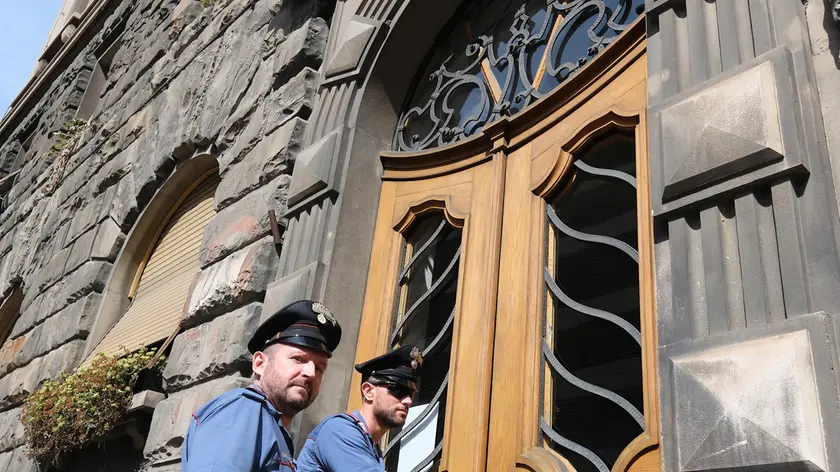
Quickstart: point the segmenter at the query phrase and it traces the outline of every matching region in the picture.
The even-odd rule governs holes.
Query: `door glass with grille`
[[[418,223],[404,241],[403,263],[399,276],[394,321],[390,342],[391,348],[406,344],[414,344],[420,348],[424,359],[417,393],[403,428],[392,430],[385,451],[387,471],[392,472],[423,470],[434,465],[441,455],[451,352],[461,244],[461,231],[448,223],[442,215],[428,217]]]
[[[641,350],[637,213],[636,209],[635,144],[632,136],[614,134],[600,140],[578,155],[565,186],[547,206],[547,248],[545,273],[546,299],[545,339],[542,347],[545,379],[544,408],[540,426],[547,443],[569,460],[578,472],[608,472],[626,446],[644,430]]]

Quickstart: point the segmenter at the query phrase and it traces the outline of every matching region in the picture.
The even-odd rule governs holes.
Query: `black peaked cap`
[[[387,353],[356,365],[355,369],[362,374],[362,382],[367,381],[370,377],[381,378],[408,385],[409,382],[416,384],[418,382],[423,360],[421,352],[415,345],[405,345]]]
[[[332,314],[323,304],[309,300],[301,300],[290,304],[278,310],[261,324],[257,329],[248,344],[248,350],[252,353],[265,349],[268,345],[278,342],[297,345],[321,351],[330,356],[340,342],[341,334],[341,328],[338,322]]]

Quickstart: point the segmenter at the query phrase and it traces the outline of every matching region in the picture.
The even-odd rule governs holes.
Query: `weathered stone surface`
[[[63,249],[50,259],[46,266],[41,269],[42,274],[39,289],[41,291],[55,283],[58,279],[64,275],[64,269],[71,253],[71,249]]]
[[[40,467],[31,459],[26,456],[26,448],[24,446],[0,454],[0,471],[9,472],[38,472]]]
[[[34,358],[42,356],[64,344],[74,339],[85,339],[89,333],[93,323],[95,315],[101,301],[101,295],[93,293],[79,300],[48,318],[42,323],[26,334],[20,350],[13,359],[13,365],[20,366],[27,364]]]
[[[271,238],[265,238],[202,270],[188,303],[187,323],[194,325],[200,320],[215,316],[257,299],[265,292],[268,283],[274,274],[277,262],[276,250]]]
[[[303,26],[292,33],[280,44],[275,55],[275,83],[282,84],[306,67],[310,67],[317,70],[322,62],[328,36],[328,28],[325,21],[321,18],[314,18],[307,21]]]
[[[100,193],[110,187],[114,185],[122,178],[131,171],[137,151],[136,141],[130,145],[124,150],[106,162],[101,167],[96,174],[92,176],[89,184],[96,193]],[[105,156],[100,155],[100,158],[105,158]]]
[[[82,234],[72,245],[67,263],[64,270],[68,273],[76,269],[88,260],[89,258],[96,234],[96,228],[91,228],[91,229]]]
[[[664,160],[664,169],[666,181],[665,196],[670,197],[683,194],[711,179],[715,180],[733,172],[764,165],[767,161],[782,158],[783,151],[775,80],[771,63],[767,61],[665,109],[662,114],[664,152],[669,158]]]
[[[39,372],[41,368],[42,358],[39,358],[21,368],[16,369],[0,379],[0,409],[6,409],[18,405],[27,396],[34,391],[38,384],[39,378]]]
[[[367,18],[357,16],[352,19],[343,31],[342,36],[326,67],[325,76],[329,77],[353,70],[358,66],[367,45],[376,30],[378,23]]]
[[[265,133],[269,133],[283,124],[292,117],[297,116],[307,120],[314,106],[319,74],[311,68],[307,67],[281,87],[268,95],[264,100],[265,106]]]
[[[809,464],[817,470],[828,470],[818,388],[809,330],[802,330],[761,338],[672,357],[672,381],[676,436],[666,452],[666,458],[679,464],[678,470],[694,471],[777,464]],[[836,410],[836,397],[830,400]]]
[[[91,261],[86,263],[53,286],[44,294],[44,299],[39,308],[35,322],[40,322],[68,305],[93,292],[102,292],[113,265],[105,261]]]
[[[214,62],[213,67],[206,76],[207,82],[203,91],[205,103],[209,105],[203,109],[199,116],[196,126],[204,137],[215,137],[219,132],[250,84],[261,63],[253,59],[261,54],[263,34],[250,30],[250,15],[244,15],[226,30],[220,41],[219,54]]]
[[[286,196],[288,191],[290,179],[288,175],[281,175],[265,186],[253,192],[216,214],[207,227],[204,234],[204,242],[199,257],[202,267],[211,264],[248,245],[270,233],[270,228],[268,212],[274,210],[278,218],[284,214],[286,206]],[[279,220],[281,227],[285,225],[284,221]]]
[[[179,457],[182,443],[193,413],[206,402],[219,395],[231,389],[247,386],[250,380],[236,376],[230,376],[208,382],[191,389],[175,393],[156,406],[151,425],[150,432],[145,444],[144,453],[152,464],[159,462],[172,460]]]
[[[305,149],[298,155],[292,177],[293,181],[289,190],[289,205],[294,206],[318,192],[334,185],[335,165],[342,135],[341,127],[331,132]]]
[[[290,170],[291,162],[302,146],[306,124],[305,120],[294,118],[268,136],[249,152],[242,161],[229,169],[222,177],[222,181],[217,190],[215,198],[217,210],[225,207],[279,175]]]
[[[83,233],[102,220],[108,213],[117,192],[118,186],[112,186],[92,199],[86,206],[75,215],[71,221],[69,230],[65,242],[65,246],[74,241]]]
[[[133,173],[122,179],[116,187],[116,195],[111,204],[109,211],[109,215],[117,224],[123,232],[128,232],[136,220],[139,215],[140,209],[136,198],[136,194]]]
[[[40,357],[0,378],[0,410],[19,404],[29,394],[46,380],[56,378],[63,372],[68,371],[77,365],[84,350],[85,342],[81,340],[76,340],[66,344],[44,356]]]
[[[96,232],[96,236],[91,250],[90,257],[95,260],[105,260],[111,262],[115,260],[125,240],[125,236],[120,230],[119,226],[110,218],[106,218],[99,226]]]
[[[9,334],[9,338],[16,338],[33,327],[37,318],[37,314],[43,297],[38,297],[30,303],[21,313],[18,319]],[[0,375],[2,375],[2,371],[0,368]]]
[[[250,363],[250,354],[247,349],[247,343],[259,325],[262,305],[257,302],[217,318],[212,321],[186,331],[176,337],[163,375],[167,391],[177,391],[201,381],[238,370]]]
[[[19,419],[20,409],[12,409],[0,413],[0,452],[6,452],[12,449],[23,445],[24,441],[24,431],[22,423]]]

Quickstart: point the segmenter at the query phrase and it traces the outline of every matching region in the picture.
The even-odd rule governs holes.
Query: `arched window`
[[[93,350],[88,358],[99,353],[112,354],[128,352],[163,341],[177,328],[183,315],[192,283],[200,271],[199,256],[205,228],[215,214],[213,207],[213,197],[220,180],[217,172],[213,170],[184,193],[147,249],[146,255],[140,265],[129,293],[130,304],[125,312]]]
[[[418,75],[399,122],[394,144],[396,151],[416,151],[450,144],[474,135],[487,124],[502,117],[515,114],[557,87],[613,42],[638,16],[644,7],[644,0],[474,0],[465,2],[434,45],[422,71]]]

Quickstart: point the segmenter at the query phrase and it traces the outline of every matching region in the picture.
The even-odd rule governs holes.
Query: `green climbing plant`
[[[155,350],[143,349],[123,357],[99,354],[89,364],[61,377],[55,381],[47,381],[25,400],[20,416],[30,457],[44,464],[55,464],[63,456],[107,435],[125,417],[133,395],[133,390],[139,374],[154,358]],[[159,356],[151,367],[159,373],[165,362],[164,356]]]

